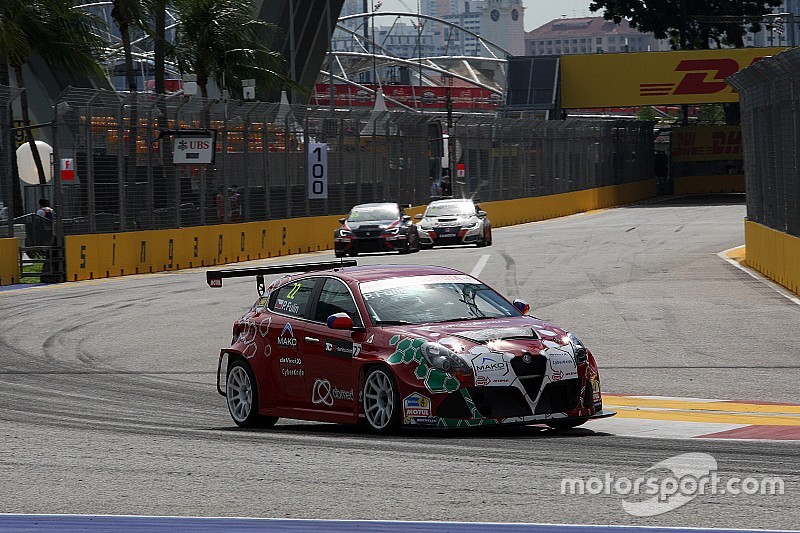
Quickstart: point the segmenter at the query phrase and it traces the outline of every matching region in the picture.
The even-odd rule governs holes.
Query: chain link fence
[[[726,79],[740,94],[746,181],[747,219],[800,238],[800,178],[798,174],[800,131],[800,104],[797,99],[800,94],[800,49],[792,49],[764,59]]]
[[[369,110],[313,108],[256,102],[225,101],[195,97],[135,94],[68,88],[53,106],[59,109],[54,132],[54,161],[71,160],[75,179],[61,181],[63,194],[55,208],[63,224],[63,235],[144,230],[346,213],[355,204],[376,201],[393,201],[420,206],[429,200],[428,176],[440,176],[442,156],[449,152],[458,164],[452,183],[453,195],[489,201],[555,194],[653,178],[653,130],[651,122],[587,120],[543,121],[452,113],[449,143],[445,148],[432,123],[447,128],[447,116],[399,111],[374,112]],[[217,131],[216,156],[212,165],[177,165],[173,163],[171,131],[209,129]],[[307,184],[309,143],[327,143],[328,199],[309,199]],[[9,112],[8,98],[0,91],[0,112]],[[4,172],[3,187],[12,179]]]
[[[2,205],[0,209],[0,237],[9,237],[14,235],[14,224],[13,220],[15,211],[13,186],[14,150],[13,136],[11,128],[13,121],[13,115],[12,104],[22,92],[20,90],[0,85],[0,201]]]

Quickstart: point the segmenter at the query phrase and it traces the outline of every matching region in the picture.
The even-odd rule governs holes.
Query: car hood
[[[478,219],[478,217],[474,215],[444,215],[440,216],[432,216],[424,217],[420,222],[429,226],[448,226],[463,225],[474,221]]]
[[[390,328],[402,337],[420,338],[430,342],[436,342],[446,346],[456,353],[464,355],[483,351],[502,352],[516,355],[546,353],[548,349],[569,345],[565,330],[554,325],[530,316],[516,317],[456,322],[415,326],[397,326]]]
[[[366,228],[383,229],[396,224],[400,221],[397,219],[386,219],[388,220],[370,221],[360,221],[358,222],[349,220],[345,221],[345,226],[351,230],[366,229]]]

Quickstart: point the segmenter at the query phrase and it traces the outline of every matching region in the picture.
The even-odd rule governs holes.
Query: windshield
[[[452,216],[456,216],[460,215],[467,216],[471,216],[475,214],[475,209],[474,204],[467,202],[454,202],[450,203],[435,204],[429,205],[425,213],[425,217]]]
[[[377,206],[373,207],[358,207],[352,209],[348,218],[349,220],[355,222],[389,220],[395,220],[399,218],[399,214],[397,208],[389,206]]]
[[[492,318],[520,316],[520,312],[492,289],[467,275],[438,275],[434,276],[417,276],[367,282],[361,284],[360,289],[372,320],[377,325],[435,323],[482,318]]]

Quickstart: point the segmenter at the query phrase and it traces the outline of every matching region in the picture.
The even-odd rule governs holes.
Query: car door
[[[327,327],[327,320],[330,315],[345,311],[353,320],[355,326],[362,326],[363,322],[347,284],[336,278],[326,277],[318,289],[311,319],[306,324],[301,343],[304,360],[305,380],[312,408],[323,411],[343,413],[356,413],[358,399],[357,366],[352,360],[361,352],[361,344],[353,341],[351,330],[335,330]]]
[[[305,386],[306,361],[300,340],[305,329],[307,317],[310,311],[311,297],[318,277],[309,277],[291,281],[273,291],[270,297],[271,322],[267,336],[271,349],[272,367],[276,374],[275,379],[288,407],[305,407],[307,403]]]

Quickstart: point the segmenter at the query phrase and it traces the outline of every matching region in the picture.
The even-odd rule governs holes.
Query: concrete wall
[[[746,265],[758,271],[796,294],[800,295],[800,238],[781,232],[751,221],[745,220],[746,261]]]
[[[339,215],[246,223],[136,232],[66,236],[67,281],[75,281],[201,267],[330,249],[333,245],[333,232],[338,226]],[[656,180],[648,180],[634,183],[540,197],[480,203],[495,227],[499,227],[552,218],[639,201],[656,195]],[[0,284],[17,283],[16,239],[3,239],[0,251]],[[412,216],[423,211],[425,206],[417,206],[406,211]]]
[[[674,177],[674,193],[679,195],[688,194],[732,193],[745,193],[745,176],[741,174],[733,175],[684,176]]]

